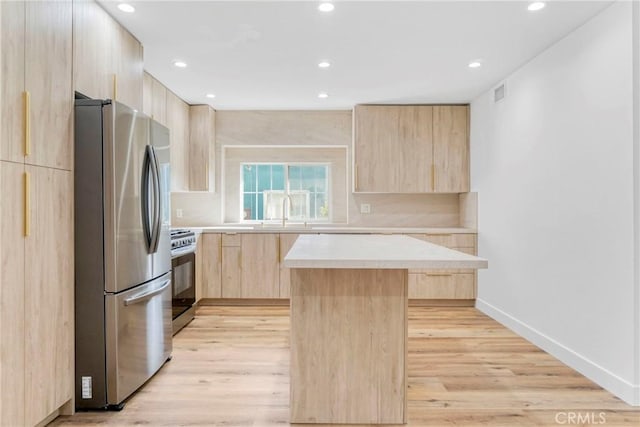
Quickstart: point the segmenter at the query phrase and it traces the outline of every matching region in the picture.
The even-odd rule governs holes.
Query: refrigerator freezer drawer
[[[118,405],[148,380],[164,363],[170,356],[172,347],[171,274],[168,273],[152,281],[118,294],[110,294],[105,297],[106,305],[107,361],[107,400],[109,405]]]

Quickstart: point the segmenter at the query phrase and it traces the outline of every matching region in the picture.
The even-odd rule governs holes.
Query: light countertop
[[[487,268],[488,260],[450,249],[407,236],[393,235],[309,234],[300,236],[284,259],[284,266],[288,268],[317,268],[410,269],[472,269]]]
[[[308,234],[414,234],[471,234],[478,233],[476,229],[457,227],[353,227],[346,225],[327,225],[315,224],[306,226],[293,224],[284,227],[275,225],[237,225],[225,225],[205,227],[177,227],[180,228],[187,228],[196,232],[209,233],[285,233]]]

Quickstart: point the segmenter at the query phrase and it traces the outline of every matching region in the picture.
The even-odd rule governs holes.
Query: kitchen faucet
[[[286,219],[287,221],[286,214],[286,205],[287,199],[289,202],[289,207],[291,207],[291,198],[287,193],[283,199],[282,208],[282,227],[284,228],[286,225]]]

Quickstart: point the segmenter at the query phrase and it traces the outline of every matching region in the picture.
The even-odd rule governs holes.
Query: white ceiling
[[[103,0],[101,5],[144,44],[145,69],[190,104],[209,103],[217,109],[347,109],[358,103],[465,103],[492,87],[511,72],[609,5],[612,1],[551,1],[539,12],[527,12],[527,1],[335,1],[335,11],[323,14],[317,10],[318,1],[129,1],[137,8],[134,14],[123,13],[117,7],[118,1]],[[469,69],[466,64],[478,57],[484,63],[480,69]],[[332,65],[329,69],[319,69],[316,64],[322,60],[329,60]],[[188,68],[178,69],[172,63],[178,59],[187,62]],[[328,92],[329,99],[317,99],[318,92]],[[205,93],[216,93],[216,99],[206,99]]]

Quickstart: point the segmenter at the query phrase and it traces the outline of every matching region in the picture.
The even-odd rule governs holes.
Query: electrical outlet
[[[183,216],[183,210],[181,209],[176,209],[176,217],[178,218],[182,218]]]
[[[82,399],[92,399],[92,377],[90,376],[82,376],[81,379],[81,385]]]
[[[371,205],[369,204],[361,204],[360,207],[360,213],[363,214],[370,214],[371,212]]]

